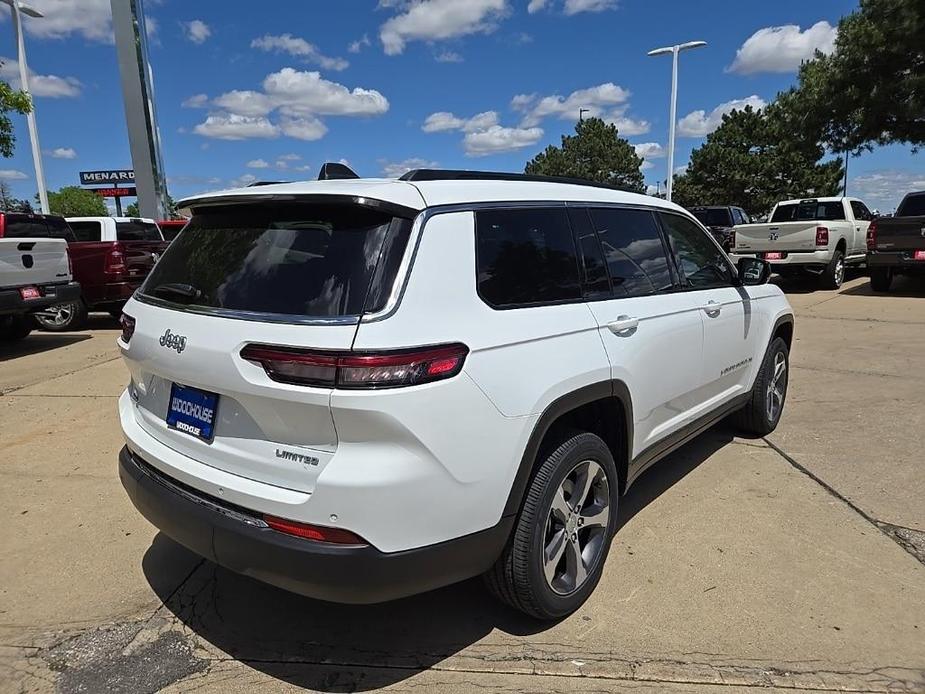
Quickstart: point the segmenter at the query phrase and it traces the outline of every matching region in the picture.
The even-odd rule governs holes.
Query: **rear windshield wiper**
[[[189,304],[205,296],[202,291],[192,285],[183,283],[168,283],[159,285],[152,290],[153,294],[170,296],[184,301]]]

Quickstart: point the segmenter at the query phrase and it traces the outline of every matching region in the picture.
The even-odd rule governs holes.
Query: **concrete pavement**
[[[364,607],[331,605],[298,597],[217,568],[161,537],[130,506],[115,475],[115,455],[121,443],[114,403],[127,377],[114,345],[115,323],[100,318],[89,332],[67,336],[36,335],[0,358],[0,691],[297,691],[601,691],[732,692],[780,690],[925,692],[925,557],[914,554],[925,533],[925,478],[917,435],[925,423],[925,287],[901,285],[899,295],[872,296],[863,277],[834,292],[803,293],[801,285],[785,285],[797,314],[791,388],[783,423],[767,441],[740,439],[720,425],[645,473],[622,503],[620,529],[601,585],[580,612],[554,625],[538,624],[494,603],[474,581],[389,604]]]

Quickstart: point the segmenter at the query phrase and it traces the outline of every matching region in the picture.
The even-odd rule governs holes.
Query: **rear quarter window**
[[[97,242],[101,241],[102,232],[101,231],[101,223],[96,221],[71,221],[70,225],[77,240],[81,242]]]
[[[485,210],[476,212],[477,259],[477,279],[479,296],[489,305],[496,308],[512,308],[563,302],[580,299],[582,294],[578,260],[574,241],[565,208],[531,208],[512,210]]]

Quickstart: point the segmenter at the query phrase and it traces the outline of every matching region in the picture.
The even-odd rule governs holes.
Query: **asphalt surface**
[[[398,602],[368,607],[329,605],[286,593],[205,563],[157,533],[132,508],[118,482],[115,457],[122,442],[114,406],[127,377],[114,343],[117,325],[108,317],[94,316],[89,330],[65,335],[35,334],[16,346],[0,347],[0,692],[295,691],[535,691],[566,692],[925,691],[925,455],[925,282],[903,281],[890,296],[873,295],[864,277],[851,280],[839,292],[813,291],[810,284],[783,283],[797,314],[789,398],[780,428],[766,439],[742,439],[722,424],[647,471],[622,502],[620,527],[602,582],[581,611],[555,625],[536,623],[492,602],[476,580]]]

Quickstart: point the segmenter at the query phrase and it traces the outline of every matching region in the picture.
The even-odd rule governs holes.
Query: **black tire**
[[[893,279],[893,273],[891,268],[887,267],[874,267],[869,270],[870,276],[870,282],[872,290],[878,292],[889,292]]]
[[[841,288],[844,279],[846,268],[844,257],[844,253],[840,250],[836,250],[830,262],[820,277],[820,282],[823,288],[836,290]]]
[[[539,619],[550,620],[561,618],[577,610],[593,591],[600,579],[616,528],[619,493],[619,477],[613,458],[605,442],[596,435],[584,432],[572,435],[542,460],[529,486],[511,538],[495,565],[484,576],[488,588],[497,598],[518,610]],[[567,595],[553,589],[544,572],[544,554],[554,498],[565,480],[586,461],[596,462],[606,479],[609,513],[606,523],[596,527],[578,525],[574,534],[595,532],[592,565],[586,568],[587,576]],[[588,543],[591,535],[582,535]],[[598,485],[597,490],[601,491],[604,485]],[[587,503],[585,511],[593,505]],[[562,554],[563,562],[569,558]]]
[[[32,331],[34,326],[32,322],[31,317],[23,315],[15,315],[11,316],[0,316],[0,341],[7,342],[12,342],[21,340],[28,336]]]
[[[750,401],[733,415],[734,424],[746,433],[759,436],[764,436],[774,431],[780,420],[786,400],[789,381],[789,350],[785,341],[780,337],[773,339],[767,351],[755,382]],[[778,408],[772,414],[769,402],[769,392],[778,360],[778,355],[782,355],[784,368],[781,385],[779,380],[773,385],[780,385],[781,394]]]
[[[36,315],[34,320],[40,329],[51,332],[63,332],[80,330],[87,321],[87,307],[80,298],[78,300],[50,308],[45,310],[56,312],[56,316],[52,318]]]

